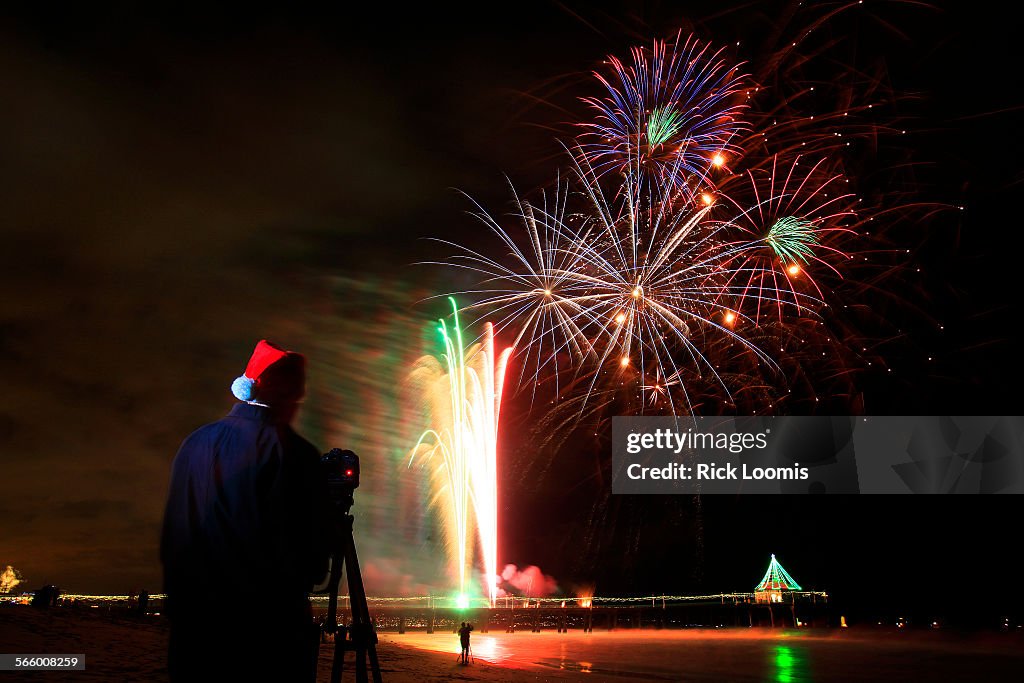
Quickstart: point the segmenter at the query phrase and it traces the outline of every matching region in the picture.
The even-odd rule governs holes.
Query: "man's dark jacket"
[[[161,556],[168,599],[166,609],[172,625],[172,660],[175,647],[175,626],[184,650],[195,651],[196,644],[214,636],[202,633],[214,623],[244,623],[258,630],[261,624],[271,624],[290,633],[309,620],[307,592],[325,577],[329,547],[328,525],[332,522],[326,482],[319,470],[319,451],[285,424],[276,424],[268,408],[240,402],[221,420],[198,429],[184,441],[174,461],[161,541]],[[259,640],[251,637],[246,642],[253,645]]]

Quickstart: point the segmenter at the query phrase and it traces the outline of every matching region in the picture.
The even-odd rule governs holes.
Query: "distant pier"
[[[459,608],[448,598],[370,598],[370,608],[379,629],[403,633],[409,630],[432,632],[454,631],[462,621],[471,621],[478,632],[499,631],[503,632],[578,631],[586,632],[646,628],[785,627],[828,626],[828,597],[826,592],[801,591],[785,594],[783,601],[768,602],[756,600],[754,593],[736,593],[699,596],[653,596],[633,598],[545,599],[499,599],[493,607],[485,604]],[[326,613],[325,603],[317,596],[314,600],[314,610],[319,614]],[[339,619],[347,618],[346,600],[339,600]]]

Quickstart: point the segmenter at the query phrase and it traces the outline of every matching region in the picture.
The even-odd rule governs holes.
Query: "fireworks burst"
[[[843,153],[850,148],[839,127],[849,114],[865,111],[847,102],[844,112],[819,116],[832,130],[816,132],[813,115],[787,120],[785,105],[758,106],[756,97],[761,91],[724,49],[679,33],[673,42],[655,41],[651,48],[634,48],[628,63],[611,56],[594,76],[600,94],[581,99],[594,116],[577,124],[577,140],[566,147],[570,171],[536,202],[515,195],[515,226],[507,227],[478,205],[475,213],[507,252],[499,257],[455,244],[456,252],[446,263],[471,270],[481,277],[466,309],[494,320],[497,330],[511,330],[519,361],[519,382],[535,388],[544,378],[555,378],[555,394],[582,416],[592,400],[613,402],[622,411],[623,393],[632,393],[634,412],[694,413],[697,409],[771,411],[795,382],[812,386],[815,372],[829,382],[850,373],[848,348],[855,336],[835,314],[841,290],[863,257],[868,222],[883,214],[864,206],[843,169]]]
[[[735,329],[742,310],[768,299],[782,307],[805,308],[817,302],[812,296],[793,289],[788,283],[771,285],[748,253],[762,248],[763,238],[736,243],[731,235],[732,222],[715,222],[708,218],[714,207],[670,201],[674,178],[656,186],[667,194],[641,198],[627,180],[624,191],[608,198],[594,169],[583,159],[573,165],[580,211],[567,210],[568,187],[557,187],[551,209],[519,201],[517,213],[526,239],[523,247],[486,212],[476,214],[515,255],[516,267],[509,267],[474,250],[464,249],[452,262],[484,275],[486,286],[476,291],[479,300],[470,307],[501,313],[500,327],[510,323],[518,328],[515,345],[529,359],[520,366],[531,370],[534,386],[545,369],[558,367],[560,354],[591,371],[584,397],[591,396],[603,375],[635,377],[644,386],[663,386],[659,392],[673,413],[693,405],[683,378],[688,372],[711,379],[728,395],[731,389],[719,374],[719,357],[708,353],[723,343],[733,347],[735,353],[751,354],[763,367],[778,369],[771,357]],[[756,277],[761,279],[758,288],[749,285]],[[678,387],[679,397],[668,389]]]
[[[736,305],[755,303],[751,315],[761,323],[766,304],[772,304],[777,318],[782,321],[793,308],[802,315],[816,315],[827,301],[830,287],[823,284],[842,278],[842,269],[851,257],[845,245],[856,241],[861,221],[855,209],[857,198],[846,190],[848,183],[842,174],[828,171],[824,159],[808,165],[798,154],[788,166],[781,166],[778,157],[772,157],[770,166],[750,170],[722,182],[722,211],[728,211],[721,220],[727,232],[734,236],[735,252],[744,262],[743,275],[746,289],[759,291],[758,296],[746,297]]]
[[[819,243],[819,238],[815,231],[812,222],[791,216],[784,216],[776,221],[768,231],[765,241],[783,261],[794,263],[799,260],[807,265],[808,258],[814,256],[814,246]]]
[[[706,182],[710,167],[722,164],[723,152],[740,152],[731,141],[748,127],[741,118],[746,105],[741,97],[746,78],[738,65],[730,64],[721,49],[717,50],[691,36],[682,41],[681,31],[673,42],[655,41],[651,49],[633,48],[629,65],[614,57],[608,59],[609,71],[594,74],[605,92],[600,96],[583,99],[596,115],[593,121],[581,122],[580,151],[600,176],[607,172],[649,177],[654,182],[671,178],[684,190],[692,177]]]
[[[506,365],[511,349],[506,349],[496,357],[494,350],[493,327],[486,325],[483,341],[468,348],[464,344],[456,304],[452,298],[454,321],[451,328],[441,319],[438,330],[444,343],[443,366],[432,356],[423,357],[414,368],[410,379],[423,387],[435,426],[422,435],[410,454],[409,465],[418,457],[425,464],[432,464],[431,479],[434,505],[439,508],[448,545],[453,574],[459,578],[459,599],[468,599],[467,577],[473,565],[472,549],[479,542],[488,598],[493,605],[496,597],[497,555],[497,432]]]

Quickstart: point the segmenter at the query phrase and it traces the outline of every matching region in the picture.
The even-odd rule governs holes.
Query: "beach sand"
[[[905,631],[869,629],[794,631],[762,629],[724,629],[720,630],[621,630],[613,632],[475,633],[472,641],[475,663],[465,666],[457,662],[458,637],[451,633],[381,633],[378,648],[384,681],[391,683],[422,683],[426,681],[467,681],[506,682],[577,681],[631,683],[635,681],[897,681],[1019,681],[1024,670],[1024,632],[962,634],[948,630]],[[86,654],[86,671],[33,673],[0,673],[0,683],[10,680],[83,681],[166,681],[167,625],[160,617],[134,618],[100,608],[39,610],[18,606],[4,606],[0,608],[0,652],[14,654]],[[321,645],[319,681],[329,680],[333,645]],[[343,680],[355,680],[349,663]]]
[[[157,616],[138,619],[118,614],[107,614],[104,609],[73,609],[63,608],[40,610],[22,606],[2,606],[0,610],[0,652],[14,654],[85,654],[86,671],[16,673],[0,672],[0,683],[17,680],[97,682],[131,681],[136,682],[168,682],[166,658],[168,632],[166,622]],[[417,649],[396,643],[402,636],[395,634],[381,634],[378,650],[384,680],[390,683],[421,683],[425,681],[444,681],[527,682],[577,680],[581,677],[579,673],[536,670],[511,669],[476,658],[475,663],[465,667],[457,662],[458,638],[451,634],[438,634],[438,643],[445,642],[451,646],[451,653]],[[332,662],[333,644],[322,644],[318,681],[328,681]],[[343,680],[354,681],[353,671],[347,667]]]

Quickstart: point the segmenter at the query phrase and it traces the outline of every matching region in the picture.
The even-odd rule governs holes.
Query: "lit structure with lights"
[[[802,591],[802,587],[791,577],[776,559],[772,553],[769,566],[764,576],[755,589],[755,601],[765,603],[779,603],[784,601],[784,594]]]

